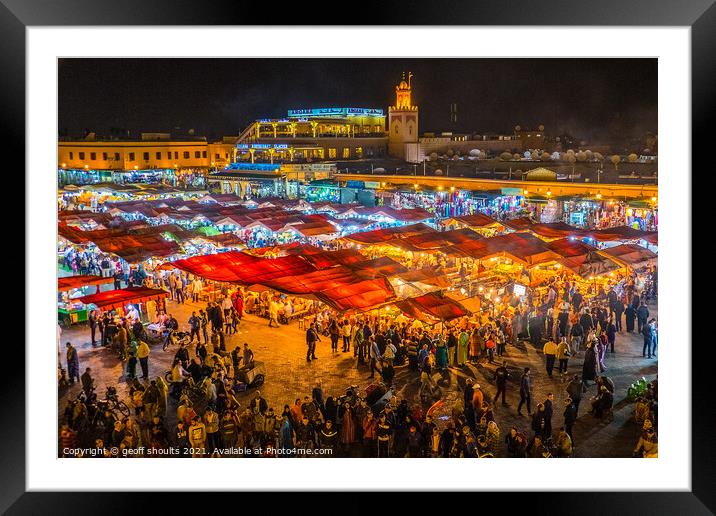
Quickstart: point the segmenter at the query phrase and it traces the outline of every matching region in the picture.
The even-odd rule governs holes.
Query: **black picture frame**
[[[111,2],[104,0],[0,0],[0,94],[2,98],[0,117],[4,146],[12,155],[14,171],[24,168],[25,130],[25,29],[32,26],[189,25],[195,26],[273,24],[341,25],[347,18],[338,13],[348,5],[353,7],[354,23],[374,25],[427,25],[686,26],[691,27],[692,47],[692,153],[697,158],[697,149],[710,149],[714,124],[716,77],[716,7],[713,0],[664,1],[656,0],[554,0],[548,3],[510,0],[460,0],[448,2],[371,1],[342,5],[324,2],[281,4],[281,17],[267,13],[267,6],[260,2],[194,2],[187,0],[129,0]],[[692,492],[605,493],[531,493],[510,495],[509,508],[524,505],[540,512],[579,514],[712,514],[716,509],[716,498],[714,494],[716,457],[713,433],[709,424],[713,413],[709,395],[713,390],[709,360],[694,360],[692,366]],[[4,424],[0,426],[0,471],[4,472],[0,488],[0,510],[9,514],[124,513],[139,509],[137,498],[120,493],[28,493],[25,488],[25,392],[20,386],[26,385],[24,355],[18,354],[1,375]],[[356,500],[354,510],[362,511],[376,508],[364,497],[351,495]],[[192,503],[205,504],[202,498],[188,497],[181,501],[183,512],[189,510]],[[160,503],[176,504],[171,495],[160,495]],[[557,479],[555,488],[568,487],[569,481]],[[687,334],[680,346],[692,345]],[[81,479],[77,479],[78,490],[82,488]],[[19,232],[11,238],[22,239]],[[691,171],[681,171],[682,177]]]

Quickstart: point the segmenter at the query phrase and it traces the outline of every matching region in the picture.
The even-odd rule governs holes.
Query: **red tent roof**
[[[302,274],[314,271],[315,267],[299,256],[286,256],[273,259],[261,258],[237,251],[231,251],[222,253],[198,256],[166,263],[161,267],[166,269],[177,268],[213,281],[238,283],[248,285],[261,283],[265,281],[286,276]]]
[[[621,265],[617,263],[612,259],[601,255],[595,251],[591,251],[584,255],[580,255],[563,258],[559,263],[573,272],[583,278],[587,278],[591,276],[596,276],[621,268]]]
[[[505,226],[515,231],[524,231],[529,230],[534,223],[529,217],[522,217],[500,222]]]
[[[563,222],[556,222],[554,223],[540,223],[534,224],[529,227],[529,231],[547,239],[554,239],[572,236],[581,236],[584,232],[583,230],[569,225]]]
[[[158,299],[168,296],[167,292],[163,290],[146,288],[147,287],[129,287],[124,289],[111,290],[78,298],[79,301],[85,304],[94,304],[99,307],[108,307],[112,308],[123,307],[128,304],[145,302],[151,299]]]
[[[565,258],[577,256],[583,256],[595,250],[594,248],[575,239],[563,238],[546,243],[547,247],[554,252]]]
[[[445,321],[468,315],[470,315],[470,311],[462,305],[456,301],[439,293],[429,293],[422,296],[398,301],[394,303],[402,311],[415,318],[425,320],[425,313],[438,320]]]
[[[500,225],[500,222],[486,215],[479,213],[475,213],[475,214],[456,217],[453,218],[453,220],[471,227],[487,227],[495,225]]]
[[[387,278],[383,277],[340,286],[316,293],[315,296],[322,301],[340,311],[352,309],[359,310],[367,310],[391,301],[395,299],[395,293]]]
[[[394,240],[391,244],[395,245],[409,251],[417,251],[417,252],[434,249],[440,249],[446,246],[467,242],[474,242],[484,238],[474,231],[468,228],[440,232],[438,231],[429,231],[416,235]]]
[[[363,244],[378,244],[385,243],[396,238],[403,238],[422,233],[431,232],[435,232],[432,228],[422,223],[418,223],[409,225],[375,230],[366,232],[355,233],[345,237],[348,240]]]
[[[585,235],[598,241],[636,240],[639,239],[643,239],[655,245],[658,244],[658,232],[649,232],[636,229],[626,226],[620,226],[618,227],[614,227],[591,231],[584,231]]]
[[[365,261],[366,259],[358,250],[348,248],[335,251],[328,251],[318,250],[320,251],[305,255],[302,257],[317,269],[322,269],[338,265],[345,265]]]
[[[602,252],[610,257],[615,259],[620,262],[632,267],[640,267],[648,264],[652,261],[657,259],[658,255],[647,249],[635,244],[624,244],[602,250]]]
[[[76,275],[78,276],[73,276],[58,278],[58,291],[65,291],[86,286],[106,284],[114,282],[112,277],[104,277],[92,275]]]
[[[385,256],[370,260],[354,263],[348,266],[353,270],[376,275],[391,277],[408,272],[406,267],[389,257]]]
[[[561,256],[550,250],[542,240],[528,233],[512,233],[472,242],[458,244],[447,250],[456,250],[460,254],[477,259],[484,259],[499,256],[508,256],[529,266],[560,260]]]

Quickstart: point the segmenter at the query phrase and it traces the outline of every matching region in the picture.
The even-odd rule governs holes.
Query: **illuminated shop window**
[[[345,159],[350,158],[350,148],[344,148],[343,151],[342,157]]]
[[[336,158],[336,149],[334,148],[329,148],[328,151],[328,157],[329,159]]]

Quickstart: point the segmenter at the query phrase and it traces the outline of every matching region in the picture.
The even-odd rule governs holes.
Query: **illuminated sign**
[[[249,170],[262,171],[275,171],[281,168],[280,164],[253,163],[252,163],[238,162],[229,165],[228,170],[244,170],[251,171]]]
[[[366,108],[314,108],[310,109],[306,109],[288,110],[288,117],[292,118],[301,117],[299,118],[314,117],[339,116],[343,117],[350,116],[369,116],[382,117],[384,114],[382,109]]]
[[[236,148],[240,150],[259,149],[288,149],[288,144],[237,144]]]

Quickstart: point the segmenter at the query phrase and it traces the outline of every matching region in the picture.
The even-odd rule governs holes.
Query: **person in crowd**
[[[71,385],[74,384],[75,380],[80,381],[80,375],[79,371],[80,369],[78,355],[76,348],[69,342],[67,342],[66,347],[67,351],[66,354],[67,372],[69,381]]]
[[[493,403],[497,403],[498,398],[501,394],[502,398],[502,406],[509,406],[506,402],[506,390],[507,380],[509,377],[509,373],[507,367],[507,362],[505,359],[500,366],[496,368],[494,376],[497,389],[496,393],[493,400]]]
[[[526,404],[527,408],[528,415],[532,416],[531,405],[531,389],[530,368],[525,366],[520,382],[520,401],[518,405],[517,410],[518,415],[522,415],[521,411],[523,404]]]

